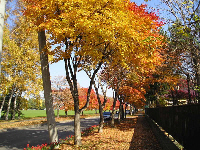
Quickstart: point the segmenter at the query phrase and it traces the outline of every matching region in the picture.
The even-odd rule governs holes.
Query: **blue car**
[[[104,112],[103,114],[104,120],[109,119],[111,119],[111,112]]]

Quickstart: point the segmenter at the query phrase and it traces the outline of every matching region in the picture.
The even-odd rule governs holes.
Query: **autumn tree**
[[[103,79],[102,81],[107,83],[107,85],[111,87],[114,90],[113,95],[113,105],[112,110],[111,123],[113,127],[114,125],[114,119],[115,109],[116,103],[119,98],[119,89],[123,84],[124,79],[126,78],[127,72],[126,68],[121,67],[123,66],[117,65],[115,66],[110,66],[104,69],[104,71],[102,73],[102,79]]]
[[[67,115],[68,110],[74,110],[74,103],[73,98],[71,92],[69,88],[65,88],[63,91],[63,95],[62,93],[64,104],[64,106],[66,117]]]
[[[66,79],[64,76],[56,76],[50,81],[52,82],[51,87],[52,85],[52,94],[55,108],[57,109],[57,116],[59,119],[59,113],[60,107],[64,105],[64,98],[63,100],[64,88],[65,90],[68,86]]]
[[[18,17],[13,26],[11,30],[7,22],[4,29],[4,33],[2,59],[1,65],[2,65],[1,81],[2,91],[1,91],[4,97],[8,94],[8,90],[11,94],[8,103],[7,111],[5,119],[8,120],[8,116],[10,111],[11,100],[14,95],[15,99],[13,105],[13,110],[12,119],[15,119],[15,115],[17,104],[16,106],[18,97],[23,93],[25,97],[31,95],[38,95],[41,90],[41,82],[40,73],[41,73],[39,69],[40,65],[38,64],[39,60],[38,57],[39,53],[35,52],[36,46],[34,45],[38,42],[35,41],[36,34],[32,32],[28,33],[25,32],[30,28],[26,22],[24,16]],[[16,10],[16,15],[20,13]],[[17,8],[21,6],[15,7]]]
[[[14,27],[12,32],[9,31],[9,29],[6,29],[8,33],[6,38],[5,39],[4,49],[3,54],[5,52],[5,57],[2,66],[4,65],[5,67],[4,73],[3,75],[8,79],[11,84],[9,87],[12,88],[10,91],[17,92],[20,94],[25,91],[27,96],[31,94],[36,94],[37,95],[39,90],[41,90],[41,75],[39,57],[38,45],[37,36],[37,32],[30,30],[31,29],[30,24],[23,15],[24,10],[24,6],[23,2],[19,0],[16,4],[14,8],[14,13],[16,15],[12,18],[15,18]],[[44,82],[45,86],[49,83],[50,83],[50,76],[48,81],[45,84]],[[53,142],[57,141],[55,138],[51,141]],[[40,46],[40,50],[42,51],[43,46]],[[44,66],[42,68],[46,69],[48,67]],[[49,107],[45,110],[49,111]],[[52,114],[54,115],[53,109],[51,109],[53,113]],[[50,134],[55,132],[50,131]],[[49,120],[48,116],[46,120]],[[50,123],[50,125],[53,125],[53,123]],[[10,53],[11,54],[6,54],[6,53]],[[47,99],[46,95],[46,91],[45,96]],[[11,35],[9,34],[12,33]],[[3,66],[2,69],[3,71]],[[55,120],[54,122],[55,125]]]
[[[99,107],[99,112],[100,116],[99,127],[99,133],[103,132],[103,122],[104,124],[103,110],[107,101],[107,98],[106,94],[108,87],[107,85],[105,89],[104,89],[102,80],[100,79],[102,78],[101,75],[102,75],[100,72],[98,75],[97,73],[94,81],[94,87],[97,99],[96,102],[96,107],[98,103]],[[90,79],[92,78],[91,74],[90,74],[92,66],[90,65],[91,66],[86,65],[88,66],[82,69],[86,72],[86,73]],[[103,94],[103,96],[100,95],[99,91],[100,89]]]
[[[32,1],[26,0],[26,10],[25,15],[28,16],[37,29],[40,28],[44,28],[51,35],[49,41],[49,46],[54,45],[50,54],[54,55],[55,59],[55,62],[64,59],[65,64],[66,76],[74,101],[75,119],[75,138],[74,140],[76,145],[81,145],[80,118],[80,113],[89,106],[90,95],[95,76],[102,64],[108,60],[108,58],[115,58],[112,62],[113,66],[120,62],[123,66],[126,66],[130,59],[137,58],[135,61],[140,60],[140,58],[145,58],[151,56],[151,52],[155,50],[151,47],[157,46],[157,37],[154,36],[160,22],[154,20],[159,19],[153,14],[149,14],[144,11],[144,6],[138,7],[135,4],[128,1],[103,1],[97,2],[92,0],[82,1],[78,0],[74,1],[61,0],[53,3],[49,1],[38,1],[40,0]],[[90,84],[87,94],[87,102],[80,110],[79,106],[79,97],[77,85],[77,80],[76,76],[78,69],[89,62],[93,67]],[[39,16],[45,17],[43,19]]]
[[[98,103],[96,95],[94,89],[91,90],[89,105],[87,108],[88,110],[97,109],[98,107]],[[88,88],[85,88],[81,87],[83,88],[79,88],[79,94],[80,104],[80,108],[82,108],[85,104],[87,100],[87,96]]]
[[[176,42],[173,46],[174,48],[173,50],[178,52],[182,54],[183,58],[183,59],[187,57],[188,58],[184,60],[186,61],[185,65],[189,59],[191,61],[188,66],[189,67],[194,71],[195,78],[196,82],[196,86],[199,87],[200,81],[200,64],[198,63],[200,59],[199,56],[199,12],[200,2],[195,0],[190,0],[182,1],[184,0],[178,1],[161,1],[166,4],[168,6],[168,10],[174,18],[175,19],[170,19],[173,24],[174,29],[172,33],[177,37],[179,38],[174,38],[172,39],[177,41]],[[197,89],[197,98],[199,102],[199,94]]]

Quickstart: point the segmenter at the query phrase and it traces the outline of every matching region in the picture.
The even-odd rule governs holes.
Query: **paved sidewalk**
[[[129,150],[161,150],[161,148],[158,141],[157,140],[149,124],[144,115],[145,114],[135,114],[138,116],[136,125],[135,130],[133,135],[131,144]]]
[[[131,144],[129,150],[178,150],[178,149],[164,134],[153,122],[151,119],[146,116],[145,115],[143,111],[142,113],[134,114],[138,117],[136,125],[134,134],[133,135]]]

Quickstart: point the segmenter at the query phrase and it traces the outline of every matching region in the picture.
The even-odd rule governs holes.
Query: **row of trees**
[[[42,89],[42,84],[40,66],[38,47],[37,35],[35,32],[29,31],[29,26],[24,16],[21,16],[22,12],[21,11],[22,6],[20,2],[16,2],[16,6],[15,9],[11,9],[10,4],[11,3],[7,3],[7,9],[5,17],[5,21],[3,41],[3,47],[1,63],[1,77],[0,81],[1,97],[0,117],[3,109],[5,112],[5,120],[8,120],[9,113],[12,112],[12,119],[15,119],[15,113],[20,114],[19,110],[26,106],[26,101],[27,97],[31,96],[34,98],[39,100],[40,98],[39,94]],[[13,20],[11,19],[16,18]]]
[[[153,12],[148,12],[145,5],[138,6],[133,2],[128,1],[107,0],[96,2],[92,0],[80,1],[82,0],[60,0],[53,2],[46,0],[42,1],[38,0],[19,0],[15,12],[18,16],[12,28],[6,24],[4,37],[5,41],[2,56],[2,71],[1,76],[2,98],[13,91],[13,95],[17,93],[27,95],[38,96],[41,89],[41,71],[42,77],[50,141],[53,142],[58,141],[57,131],[55,121],[53,99],[58,107],[65,104],[66,109],[73,109],[75,112],[74,126],[75,130],[75,137],[74,141],[76,145],[81,145],[80,119],[80,115],[87,107],[92,107],[98,103],[100,114],[100,123],[99,132],[102,132],[103,126],[103,109],[111,105],[106,95],[107,88],[112,88],[114,92],[112,106],[112,125],[114,125],[114,116],[117,99],[120,103],[120,110],[123,110],[123,103],[128,103],[138,107],[143,106],[148,102],[144,100],[155,101],[157,106],[162,104],[163,92],[171,90],[177,85],[179,78],[184,77],[181,73],[186,72],[188,85],[192,74],[188,74],[188,70],[194,72],[195,86],[197,90],[199,86],[198,51],[198,43],[191,40],[198,28],[198,15],[196,15],[199,5],[197,1],[187,3],[182,2],[180,8],[190,9],[194,10],[193,16],[184,18],[183,13],[181,18],[194,20],[191,22],[186,21],[186,26],[182,24],[176,18],[175,24],[169,30],[171,34],[164,34],[160,29],[163,24],[162,20]],[[65,79],[50,81],[49,66],[49,62],[54,63],[64,59],[66,75]],[[90,84],[88,88],[80,88],[77,79],[77,71],[85,71],[90,79]],[[162,1],[168,5],[171,12],[174,8],[178,7],[168,1]],[[193,26],[187,27],[192,24],[196,24],[196,28]],[[41,64],[42,71],[38,70]],[[99,93],[103,93],[103,98]],[[196,6],[195,10],[192,5]],[[189,44],[193,45],[193,49]],[[194,44],[196,48],[194,52]],[[54,83],[60,81],[62,83]]]
[[[57,109],[57,117],[59,117],[59,111],[60,109],[65,110],[66,116],[68,110],[74,110],[74,103],[72,95],[66,80],[65,77],[61,76],[56,76],[51,80],[52,86],[52,94],[54,106],[55,109]],[[87,110],[97,110],[99,109],[97,96],[94,90],[94,89],[91,90],[89,106],[88,105]],[[85,104],[87,100],[87,94],[88,88],[85,88],[81,87],[78,85],[79,98],[80,102],[79,107],[82,108]],[[104,110],[111,110],[112,108],[112,102],[113,102],[112,98],[108,98],[107,102],[105,105]],[[103,101],[104,97],[103,95],[99,95],[101,102]]]
[[[165,99],[173,101],[173,105],[178,105],[178,100],[187,100],[187,104],[196,103],[200,102],[199,97],[200,93],[199,77],[199,51],[200,47],[199,42],[199,12],[200,2],[196,0],[182,0],[178,1],[174,0],[170,1],[166,0],[161,0],[163,8],[159,8],[166,13],[171,17],[166,18],[166,22],[170,23],[168,30],[162,33],[166,38],[167,43],[166,47],[167,49],[166,54],[165,67],[159,68],[162,73],[154,75],[154,77],[157,81],[153,84],[150,85],[150,89],[147,93],[146,96],[149,101],[155,101],[154,105],[157,106],[163,105],[162,106],[166,105]],[[164,79],[166,81],[170,78],[174,78],[172,82],[159,82]],[[163,77],[163,73],[165,75],[165,77]],[[166,77],[167,73],[169,77]],[[179,77],[175,78],[174,77]]]
[[[131,100],[137,103],[144,92],[144,84],[149,80],[143,77],[149,76],[156,71],[156,66],[161,66],[163,58],[160,54],[163,46],[163,37],[159,33],[159,27],[163,24],[154,13],[148,13],[145,9],[144,5],[139,6],[129,1],[101,1],[97,2],[92,0],[82,1],[77,0],[70,1],[62,0],[52,3],[49,1],[33,1],[27,0],[25,3],[25,11],[24,13],[32,24],[34,29],[38,30],[39,43],[41,55],[41,60],[44,92],[47,110],[47,119],[49,126],[49,133],[52,141],[57,141],[55,122],[52,106],[52,101],[50,87],[50,79],[48,71],[48,55],[54,55],[53,63],[63,59],[65,63],[66,77],[74,102],[75,120],[74,118],[75,137],[74,141],[76,145],[81,145],[80,119],[80,115],[89,105],[91,96],[92,86],[94,85],[97,96],[99,100],[99,109],[102,115],[102,110],[107,100],[105,96],[103,104],[99,97],[99,90],[103,83],[114,90],[113,115],[115,111],[116,100],[120,98],[121,104],[125,99],[122,97],[128,97],[128,94],[119,93],[125,84],[133,92],[138,91],[136,100],[132,97],[126,98],[127,101]],[[78,70],[82,70],[86,72],[90,79],[90,84],[87,90],[87,99],[83,107],[80,107],[80,100],[76,75]],[[101,117],[100,127],[102,124],[102,117]],[[113,118],[111,123],[114,124]],[[45,35],[49,35],[47,39]],[[102,88],[104,94],[105,89]]]
[[[172,0],[172,2],[166,2],[166,3],[168,7],[175,18],[175,20],[173,20],[173,25],[169,28],[170,34],[170,39],[169,37],[170,43],[169,48],[174,51],[175,54],[180,56],[179,58],[182,65],[180,65],[180,63],[176,63],[177,68],[176,72],[184,76],[187,81],[188,91],[188,99],[189,99],[188,103],[192,103],[192,93],[190,90],[191,87],[195,92],[196,99],[199,103],[200,101],[200,95],[199,91],[200,85],[200,63],[199,65],[200,58],[199,53],[200,55],[200,43],[199,38],[200,28],[199,24],[200,2],[196,0],[191,0],[193,1],[184,1],[176,2],[174,5]]]

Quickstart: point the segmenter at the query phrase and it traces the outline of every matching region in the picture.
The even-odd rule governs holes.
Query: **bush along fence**
[[[178,141],[186,150],[191,150],[196,149],[200,147],[200,104],[197,104],[193,105],[185,105],[177,106],[165,107],[151,108],[147,108],[145,109],[145,113],[152,119],[167,132],[174,137],[174,139]]]

